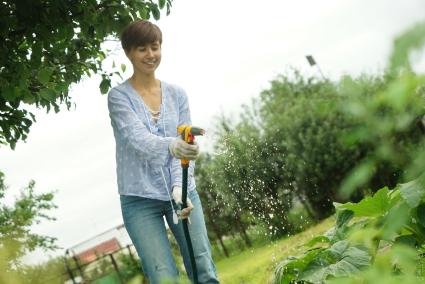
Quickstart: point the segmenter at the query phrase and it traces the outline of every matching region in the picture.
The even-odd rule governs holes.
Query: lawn
[[[313,237],[318,235],[324,232],[334,225],[334,218],[328,218],[328,219],[310,228],[305,231],[290,237],[273,242],[266,245],[254,247],[241,253],[228,258],[222,259],[216,262],[217,271],[221,284],[266,284],[273,278],[274,269],[279,262],[290,255],[296,255],[303,249],[300,247]]]

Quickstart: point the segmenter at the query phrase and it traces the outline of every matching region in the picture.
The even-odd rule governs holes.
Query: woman
[[[156,25],[144,20],[139,20],[129,24],[124,30],[121,36],[122,47],[133,66],[134,72],[131,78],[110,90],[108,97],[108,106],[116,143],[117,178],[124,224],[140,257],[144,271],[152,284],[160,283],[165,279],[176,279],[178,273],[167,236],[164,220],[164,216],[180,248],[187,274],[192,279],[190,260],[181,219],[190,217],[189,229],[197,265],[198,279],[200,283],[219,283],[211,254],[211,248],[208,238],[202,208],[194,180],[194,160],[190,163],[188,183],[188,207],[181,212],[178,219],[176,212],[176,205],[181,203],[181,193],[182,173],[179,159],[195,160],[199,152],[198,145],[190,145],[177,136],[177,125],[191,125],[188,100],[183,88],[156,79],[155,72],[161,61],[162,33]]]

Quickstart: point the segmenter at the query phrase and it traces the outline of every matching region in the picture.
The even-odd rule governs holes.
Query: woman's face
[[[154,42],[145,45],[137,47],[132,49],[126,54],[129,59],[133,65],[134,69],[145,74],[150,74],[154,72],[159,65],[161,60],[161,46],[158,40]]]

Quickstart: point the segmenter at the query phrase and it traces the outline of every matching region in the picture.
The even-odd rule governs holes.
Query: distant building
[[[105,254],[112,253],[120,249],[121,247],[117,239],[113,238],[111,239],[103,242],[76,255],[81,262],[85,263],[93,261],[97,259],[97,257],[101,256]]]
[[[103,232],[89,239],[79,243],[70,248],[69,247],[69,252],[80,261],[83,263],[87,263],[95,260],[100,256],[114,252],[132,243],[123,225],[123,224],[117,226]]]

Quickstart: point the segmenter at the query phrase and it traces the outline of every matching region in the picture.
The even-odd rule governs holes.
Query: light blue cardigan
[[[190,113],[188,99],[184,90],[178,86],[161,82],[162,99],[159,118],[156,123],[143,100],[127,80],[121,84],[111,89],[108,95],[108,105],[109,113],[116,143],[116,165],[118,190],[121,195],[130,195],[165,201],[169,200],[173,186],[181,186],[182,180],[182,172],[179,160],[172,157],[168,148],[170,141],[177,136],[177,125],[191,125]],[[195,190],[194,169],[194,162],[191,160],[188,181],[188,191]],[[163,169],[164,179],[161,173]],[[166,191],[169,190],[170,196]]]

